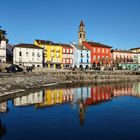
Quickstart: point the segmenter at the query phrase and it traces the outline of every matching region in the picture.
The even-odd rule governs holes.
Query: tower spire
[[[84,22],[81,20],[79,27],[78,38],[78,44],[81,45],[82,45],[82,42],[85,41],[86,41],[86,35]]]

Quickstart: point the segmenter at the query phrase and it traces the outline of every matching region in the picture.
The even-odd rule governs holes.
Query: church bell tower
[[[82,45],[82,42],[85,41],[86,41],[86,37],[85,26],[82,20],[79,26],[78,39],[78,44],[81,45]]]

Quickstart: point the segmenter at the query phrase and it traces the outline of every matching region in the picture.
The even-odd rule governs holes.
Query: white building
[[[6,63],[6,48],[7,40],[6,39],[2,39],[0,42],[0,62],[2,63]]]
[[[91,51],[84,47],[85,46],[80,46],[76,44],[71,44],[71,45],[73,48],[74,56],[73,63],[73,67],[77,66],[75,67],[79,68],[81,67],[86,68],[90,68],[91,66]]]
[[[43,65],[43,49],[33,44],[17,44],[19,45],[15,45],[13,49],[13,64],[25,66],[29,66],[42,67]]]
[[[14,104],[14,106],[24,106],[33,105],[38,103],[42,103],[43,101],[43,91],[39,91],[41,92],[32,93],[25,96],[14,98],[13,102]]]

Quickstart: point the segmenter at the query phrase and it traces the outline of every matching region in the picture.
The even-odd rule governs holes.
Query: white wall
[[[0,43],[0,60],[2,63],[6,63],[6,41],[4,40],[3,39]]]
[[[42,67],[43,57],[43,49],[37,49],[29,48],[25,48],[15,47],[13,51],[13,64],[17,64],[18,65],[22,64],[24,66],[30,66],[34,65],[36,68],[39,64],[39,67]],[[20,51],[22,54],[22,56],[19,56]],[[34,57],[33,55],[34,52]]]

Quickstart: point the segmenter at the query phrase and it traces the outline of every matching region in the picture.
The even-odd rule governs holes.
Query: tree
[[[6,31],[2,29],[1,25],[0,28],[0,40],[5,39],[6,39],[6,35],[7,35]],[[8,40],[7,39],[7,41],[8,41]]]

